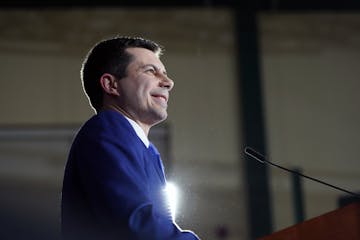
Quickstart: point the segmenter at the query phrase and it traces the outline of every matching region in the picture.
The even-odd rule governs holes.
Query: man
[[[165,198],[164,191],[166,184],[161,160],[157,151],[147,138],[150,128],[167,118],[167,105],[169,98],[169,93],[173,87],[174,83],[167,75],[165,68],[159,58],[162,48],[154,42],[140,38],[119,37],[99,42],[89,53],[82,66],[81,75],[84,89],[96,114],[82,126],[73,143],[66,166],[62,194],[62,232],[65,239],[87,240],[91,239],[106,240],[118,239],[131,240],[135,239],[154,240],[189,240],[198,239],[196,235],[188,231],[181,230],[173,221]]]

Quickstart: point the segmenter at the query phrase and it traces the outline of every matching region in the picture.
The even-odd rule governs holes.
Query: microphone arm
[[[308,176],[296,171],[283,167],[272,162],[267,160],[266,157],[253,149],[249,147],[245,147],[244,151],[246,155],[247,155],[260,162],[263,164],[268,164],[289,172],[296,174],[300,176],[311,180],[325,185],[333,188],[346,193],[354,196],[359,199],[360,199],[360,195],[358,194],[339,187],[325,182],[321,180]]]

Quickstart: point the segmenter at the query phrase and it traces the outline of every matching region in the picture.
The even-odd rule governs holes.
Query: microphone
[[[244,152],[247,155],[263,164],[267,164],[295,174],[300,176],[311,180],[322,184],[333,188],[351,195],[357,197],[355,198],[360,199],[360,195],[358,194],[339,187],[325,182],[321,180],[305,175],[301,173],[284,167],[276,164],[272,162],[267,160],[266,157],[255,150],[249,147],[245,147]]]

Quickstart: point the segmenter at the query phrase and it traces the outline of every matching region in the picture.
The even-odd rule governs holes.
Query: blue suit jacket
[[[166,182],[160,156],[146,148],[129,123],[122,115],[114,111],[106,110],[96,115],[86,122],[77,135],[73,143],[66,166],[63,184],[62,197],[62,232],[65,239],[87,240],[92,239],[103,240],[118,239],[135,240],[139,239],[150,240],[187,240],[198,239],[193,233],[181,230],[172,220],[164,192]]]

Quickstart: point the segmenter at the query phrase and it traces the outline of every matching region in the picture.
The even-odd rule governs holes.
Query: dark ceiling
[[[0,7],[5,8],[23,8],[21,7],[31,8],[46,7],[44,8],[59,7],[97,7],[101,6],[132,7],[238,7],[238,9],[248,10],[251,9],[257,11],[319,11],[355,11],[360,9],[360,0],[303,0],[247,0],[243,1],[239,0],[173,0],[171,1],[155,0],[150,1],[142,0],[133,1],[135,0],[32,0],[28,1],[24,0],[0,0]]]

